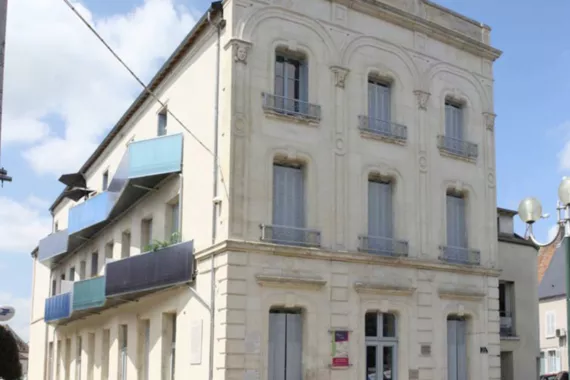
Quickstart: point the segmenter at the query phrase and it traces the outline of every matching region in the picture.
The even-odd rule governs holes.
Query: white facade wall
[[[387,2],[388,8],[362,3],[351,9],[342,1],[231,1],[224,2],[226,23],[221,42],[219,158],[221,173],[218,179],[219,215],[212,249],[212,156],[169,116],[168,133],[184,133],[183,177],[166,183],[110,225],[52,272],[54,276],[86,259],[89,274],[89,255],[98,250],[102,266],[105,244],[114,240],[114,257],[120,256],[120,234],[131,229],[131,255],[140,253],[140,221],[152,214],[156,227],[164,220],[164,206],[182,190],[182,239],[194,239],[197,261],[196,296],[184,288],[162,292],[56,329],[43,324],[43,303],[49,289],[49,272],[36,262],[33,315],[40,321],[32,325],[30,348],[30,379],[45,379],[46,341],[54,344],[53,380],[73,379],[77,337],[81,335],[84,347],[93,344],[95,355],[82,355],[82,372],[93,367],[93,379],[102,380],[105,367],[113,380],[118,370],[118,325],[127,324],[129,331],[128,380],[137,379],[141,367],[139,321],[151,320],[150,379],[165,378],[163,313],[177,313],[176,378],[207,378],[209,341],[210,259],[216,253],[216,293],[214,355],[214,379],[267,379],[267,319],[271,306],[303,308],[303,379],[359,378],[365,371],[363,320],[366,311],[393,312],[398,318],[398,379],[440,379],[446,377],[446,318],[450,315],[465,316],[468,321],[469,374],[471,379],[500,379],[499,312],[489,306],[498,303],[498,248],[497,244],[492,61],[499,53],[488,47],[489,29],[423,1]],[[214,28],[210,28],[157,91],[162,101],[213,151],[216,44]],[[322,249],[304,249],[260,243],[259,225],[272,223],[272,164],[275,157],[303,161],[307,169],[307,226],[322,231]],[[274,60],[276,47],[304,54],[309,62],[309,101],[322,106],[321,122],[311,125],[269,115],[262,110],[261,92],[273,93]],[[395,179],[395,237],[409,241],[409,257],[395,260],[357,252],[358,235],[367,233],[366,181],[372,172]],[[357,116],[367,113],[367,79],[370,74],[390,80],[393,85],[392,120],[407,126],[408,140],[402,146],[360,135]],[[481,267],[451,265],[439,262],[440,246],[446,244],[445,195],[450,189],[465,193],[468,203],[469,248],[481,251]],[[156,136],[158,104],[149,100],[132,118],[86,174],[88,186],[100,191],[105,169],[112,176],[131,138],[139,140]],[[436,145],[436,136],[443,133],[445,98],[465,103],[467,140],[479,145],[478,160],[469,162],[442,155]],[[330,370],[330,328],[350,329],[350,368],[345,371]],[[54,209],[60,230],[67,227],[68,200]],[[102,362],[104,329],[110,331],[109,363]],[[404,11],[429,21],[413,31],[408,27],[412,19]],[[197,322],[202,324],[201,351],[194,346]],[[469,41],[451,31],[436,28],[450,27],[471,37]],[[162,239],[165,231],[153,227],[153,237]],[[71,357],[64,361],[69,338]]]
[[[567,341],[568,333],[566,330],[567,326],[566,322],[567,318],[566,302],[564,298],[555,298],[557,299],[543,300],[539,303],[540,348],[540,352],[545,354],[545,361],[548,361],[548,351],[555,351],[559,358],[560,370],[568,371],[568,359],[567,361],[568,349]],[[554,322],[555,329],[561,329],[566,331],[566,338],[558,338],[554,333],[553,335],[547,334],[547,314],[553,314],[555,323]],[[546,372],[550,372],[549,364],[546,364]]]

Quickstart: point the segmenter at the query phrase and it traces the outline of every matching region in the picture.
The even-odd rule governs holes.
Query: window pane
[[[381,378],[377,377],[376,372],[377,374],[377,347],[375,346],[367,346],[366,362],[367,374],[367,380],[382,380]]]
[[[377,319],[378,317],[376,313],[367,313],[365,317],[365,328],[366,336],[369,337],[376,337],[378,336],[377,325]]]
[[[393,371],[395,367],[394,358],[394,346],[383,346],[382,349],[382,353],[383,375],[382,380],[391,380],[396,378],[393,375]]]
[[[383,323],[383,337],[395,337],[396,335],[396,320],[394,315],[392,314],[384,314],[382,315]]]

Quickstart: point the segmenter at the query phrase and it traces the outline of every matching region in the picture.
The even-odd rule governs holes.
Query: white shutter
[[[451,195],[447,195],[446,199],[447,213],[447,242],[448,246],[453,247],[467,248],[468,244],[467,240],[466,223],[466,214],[465,199]]]
[[[456,329],[457,343],[457,380],[467,380],[468,369],[467,368],[467,350],[466,346],[467,340],[467,323],[465,320],[456,321],[457,331]]]
[[[447,380],[459,380],[457,376],[457,324],[455,320],[448,320],[447,323],[447,352],[448,350],[447,359],[448,375]]]
[[[302,380],[302,319],[300,314],[286,314],[286,380]]]
[[[368,114],[371,123],[370,128],[373,129],[384,129],[389,128],[389,124],[378,122],[381,121],[389,122],[391,119],[391,89],[389,86],[370,81],[368,83]]]
[[[458,140],[463,140],[463,108],[459,107],[449,104],[445,104],[445,136]]]
[[[286,351],[285,353],[286,343],[286,314],[276,313],[269,313],[269,337],[268,368],[268,379],[277,380],[285,380],[285,359]]]

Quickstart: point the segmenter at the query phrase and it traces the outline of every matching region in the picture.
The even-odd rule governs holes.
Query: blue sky
[[[31,286],[31,262],[29,252],[50,227],[48,208],[63,187],[56,181],[61,173],[78,169],[86,152],[90,152],[140,89],[67,9],[62,0],[17,0],[9,3],[4,128],[2,164],[15,179],[0,190],[0,303],[14,303],[22,312],[13,325],[26,339],[27,307]],[[558,183],[570,166],[570,108],[568,104],[570,91],[570,41],[567,37],[567,16],[570,12],[570,2],[563,0],[439,0],[436,2],[491,26],[493,45],[505,53],[494,65],[495,91],[498,205],[515,209],[520,199],[528,195],[540,197],[547,212],[553,213]],[[86,0],[81,3],[89,12],[90,18],[109,41],[139,74],[148,79],[193,25],[194,21],[210,5],[208,0]],[[538,231],[544,239],[553,224],[552,220],[539,223]],[[36,29],[28,27],[33,21]]]

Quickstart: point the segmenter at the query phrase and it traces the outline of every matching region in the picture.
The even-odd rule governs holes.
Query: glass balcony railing
[[[107,297],[121,296],[121,298],[132,296],[139,296],[143,293],[176,285],[191,281],[194,270],[193,241],[172,245],[153,252],[146,253],[107,263],[106,270],[106,276],[105,293]]]
[[[69,225],[68,230],[70,235],[80,232],[90,227],[92,227],[104,222],[107,218],[110,211],[115,201],[115,194],[108,192],[103,192],[73,207],[69,211]]]
[[[81,281],[74,282],[73,300],[72,305],[74,311],[102,307],[105,303],[106,299],[105,294],[105,276],[101,276]]]
[[[68,251],[68,230],[63,230],[51,234],[46,237],[39,242],[38,251],[38,260],[45,265],[51,266],[54,262]]]
[[[53,322],[64,319],[68,318],[71,314],[71,310],[72,302],[71,303],[72,293],[70,292],[66,292],[46,299],[45,303],[45,307],[44,318],[45,322]]]

